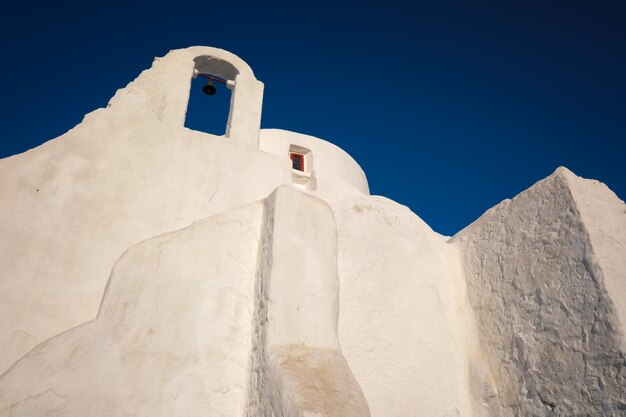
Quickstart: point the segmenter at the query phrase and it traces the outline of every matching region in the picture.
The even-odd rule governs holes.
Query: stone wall
[[[626,410],[626,370],[624,354],[620,347],[624,322],[620,324],[613,300],[626,295],[607,292],[604,272],[597,260],[604,247],[593,245],[578,206],[581,202],[574,199],[567,176],[580,182],[562,168],[512,200],[501,203],[452,239],[462,249],[469,297],[476,314],[481,337],[487,351],[497,392],[487,392],[475,399],[488,409],[490,415],[515,416],[587,415],[619,416]],[[481,375],[474,375],[474,383],[480,383]],[[626,255],[622,246],[622,257]]]

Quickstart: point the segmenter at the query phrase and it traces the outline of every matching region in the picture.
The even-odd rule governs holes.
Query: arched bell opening
[[[195,63],[184,127],[216,135],[223,135],[228,136],[232,110],[234,91],[236,87],[236,79],[239,73],[236,67],[224,60],[206,55],[194,58]]]

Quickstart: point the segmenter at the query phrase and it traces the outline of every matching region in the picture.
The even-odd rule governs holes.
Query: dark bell
[[[208,84],[204,86],[203,85],[202,90],[203,92],[208,95],[213,95],[216,93],[216,89],[212,84]]]

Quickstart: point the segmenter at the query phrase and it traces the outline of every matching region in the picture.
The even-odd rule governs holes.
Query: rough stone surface
[[[562,169],[561,172],[568,185],[578,212],[588,234],[595,260],[602,273],[602,282],[611,299],[620,324],[621,333],[621,351],[626,353],[626,336],[624,332],[626,328],[626,206],[606,185],[594,180],[583,180],[566,169]]]
[[[577,201],[572,192],[571,182],[578,183],[577,188],[585,189],[589,184],[561,168],[552,175],[510,201],[505,201],[488,212],[452,240],[462,248],[469,297],[476,314],[481,336],[490,355],[491,377],[495,379],[496,392],[488,392],[479,399],[492,415],[513,416],[588,415],[621,416],[626,409],[626,366],[624,352],[621,348],[623,327],[613,300],[623,297],[624,293],[608,293],[603,266],[606,248],[602,245],[594,245],[578,206],[590,202],[580,193],[581,200]],[[616,220],[610,213],[596,213],[598,219],[608,218],[611,223]],[[615,261],[621,263],[626,254],[622,245],[621,256]],[[611,271],[619,274],[622,284],[625,271]],[[481,375],[472,375],[479,381]]]

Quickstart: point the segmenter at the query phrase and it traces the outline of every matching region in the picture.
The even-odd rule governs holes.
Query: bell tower
[[[258,149],[264,84],[256,79],[252,70],[245,62],[235,55],[222,49],[200,46],[170,51],[165,57],[155,59],[150,69],[145,71],[125,88],[119,90],[110,101],[108,107],[119,108],[120,114],[153,123],[155,116],[158,121],[184,128],[192,79],[202,74],[211,77],[209,81],[222,82],[232,90],[228,120],[225,132],[225,137],[245,146]],[[210,87],[206,87],[207,93],[212,92]]]

